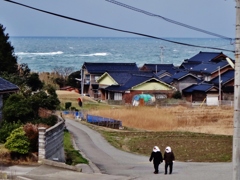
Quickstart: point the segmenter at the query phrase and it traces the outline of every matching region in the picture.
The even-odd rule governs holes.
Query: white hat
[[[165,150],[168,154],[169,153],[171,152],[171,147],[167,146]]]
[[[160,151],[159,147],[158,146],[154,146],[153,151],[153,152],[157,152]]]

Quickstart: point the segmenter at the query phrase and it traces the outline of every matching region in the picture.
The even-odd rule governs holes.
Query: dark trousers
[[[166,162],[165,165],[165,174],[167,174],[167,170],[169,166],[170,169],[169,174],[172,174],[173,164],[173,162]]]
[[[158,163],[154,163],[154,167],[155,171],[153,172],[158,173],[159,171],[158,169],[159,165]]]

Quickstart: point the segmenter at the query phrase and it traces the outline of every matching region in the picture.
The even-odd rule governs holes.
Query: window
[[[114,93],[114,100],[122,100],[122,93]]]

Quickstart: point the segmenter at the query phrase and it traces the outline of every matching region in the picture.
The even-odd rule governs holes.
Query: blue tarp
[[[100,116],[87,115],[87,122],[91,123],[104,122],[110,122],[114,123],[115,122],[120,124],[120,126],[122,126],[122,122],[120,121],[109,118],[100,117]]]

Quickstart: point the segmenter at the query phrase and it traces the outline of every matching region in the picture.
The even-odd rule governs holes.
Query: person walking
[[[161,152],[158,146],[154,146],[153,149],[153,150],[149,159],[150,163],[153,159],[154,171],[155,169],[154,174],[158,174],[159,173],[159,169],[158,171],[159,163],[160,165],[163,161],[162,153]]]
[[[164,153],[164,158],[163,158],[165,162],[165,175],[167,174],[168,166],[169,168],[169,174],[172,174],[173,166],[173,162],[175,161],[175,157],[173,151],[172,153],[171,147],[167,146]]]

